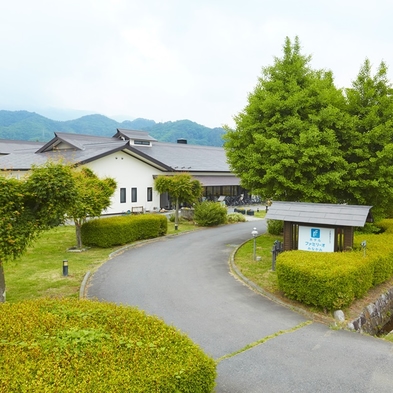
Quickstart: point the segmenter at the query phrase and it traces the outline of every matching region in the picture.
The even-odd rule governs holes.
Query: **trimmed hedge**
[[[365,240],[367,244],[366,249],[366,254],[371,258],[371,262],[373,265],[374,271],[373,284],[374,286],[382,283],[389,279],[393,276],[393,236],[392,227],[387,227],[384,233],[376,235],[355,235],[355,244],[359,244]]]
[[[375,222],[375,226],[382,229],[384,232],[389,233],[393,233],[393,219],[384,219],[380,221],[376,223]]]
[[[87,246],[109,247],[118,245],[122,245],[141,240],[162,236],[167,233],[168,223],[166,216],[153,214],[144,214],[142,215],[131,215],[106,218],[101,218],[86,222],[81,229],[82,243]]]
[[[277,257],[276,269],[279,287],[287,297],[307,304],[331,310],[348,307],[356,298],[364,296],[370,288],[384,282],[393,276],[393,220],[384,220],[376,225],[384,229],[385,233],[377,234],[357,234],[354,239],[354,244],[358,245],[353,251],[338,253],[321,253],[302,251],[296,251],[284,252]],[[364,241],[367,243],[365,255],[359,244]]]
[[[209,357],[185,335],[156,317],[146,315],[143,311],[134,308],[84,300],[80,301],[68,299],[40,299],[11,304],[7,303],[0,305],[0,392],[60,392],[64,393],[119,392],[196,392],[211,392],[215,386],[216,366],[214,360]]]
[[[280,254],[277,259],[276,269],[279,287],[287,297],[309,305],[325,308],[329,310],[342,308],[350,305],[355,298],[362,297],[372,286],[374,269],[369,257],[364,258],[360,252],[333,253],[322,253],[303,251],[291,251]]]

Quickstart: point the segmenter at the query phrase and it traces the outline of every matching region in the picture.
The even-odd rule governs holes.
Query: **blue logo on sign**
[[[312,228],[311,231],[311,237],[314,238],[320,238],[320,229]]]

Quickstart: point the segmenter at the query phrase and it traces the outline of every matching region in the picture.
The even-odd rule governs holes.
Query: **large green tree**
[[[108,178],[100,179],[90,168],[82,167],[74,170],[73,175],[76,186],[76,196],[74,202],[67,210],[67,216],[74,221],[76,233],[76,238],[77,248],[82,249],[81,227],[86,221],[88,217],[97,217],[101,215],[103,211],[109,207],[111,202],[111,197],[116,189],[117,183],[113,178]]]
[[[393,153],[393,90],[387,76],[387,66],[382,62],[377,69],[376,73],[372,76],[372,68],[370,62],[367,58],[362,66],[356,79],[352,82],[352,87],[346,90],[348,109],[351,119],[351,128],[341,141],[344,156],[349,165],[348,172],[345,178],[346,186],[346,200],[351,203],[373,205],[374,215],[384,216],[393,211],[393,167],[392,163]]]
[[[8,260],[20,256],[31,242],[43,231],[59,224],[65,220],[65,214],[70,205],[74,202],[76,194],[74,179],[70,167],[50,162],[40,167],[33,167],[30,175],[20,180],[0,175],[0,302],[5,302],[5,281],[3,263]]]
[[[264,67],[253,92],[249,94],[248,103],[242,112],[234,117],[236,128],[225,127],[226,131],[224,146],[226,150],[229,164],[233,172],[240,177],[242,186],[255,194],[279,200],[318,202],[336,202],[338,198],[338,190],[343,186],[342,178],[346,171],[346,163],[341,152],[337,134],[344,132],[347,125],[344,94],[334,86],[332,73],[321,70],[313,70],[310,66],[310,57],[302,54],[298,37],[293,42],[286,37],[282,58],[275,58],[273,66]]]
[[[197,201],[200,197],[202,193],[202,185],[198,180],[194,180],[190,174],[186,173],[182,173],[171,176],[167,176],[163,175],[159,176],[155,179],[154,185],[156,190],[160,193],[168,193],[175,201],[175,230],[179,229],[178,228],[179,218],[179,208],[180,202],[188,203],[192,203]]]

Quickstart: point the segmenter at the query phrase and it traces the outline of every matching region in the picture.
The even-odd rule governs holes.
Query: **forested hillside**
[[[222,146],[223,142],[221,137],[225,131],[221,128],[209,128],[198,124],[189,120],[181,120],[173,122],[157,123],[153,120],[141,119],[139,118],[132,121],[125,121],[121,123],[102,115],[88,115],[74,120],[66,121],[55,121],[33,112],[23,111],[10,111],[0,110],[0,139],[7,139],[37,141],[45,142],[53,138],[55,132],[64,132],[102,136],[113,136],[118,128],[137,130],[148,131],[150,135],[160,141],[171,142],[175,143],[180,138],[187,139],[188,143],[192,144],[212,146]]]

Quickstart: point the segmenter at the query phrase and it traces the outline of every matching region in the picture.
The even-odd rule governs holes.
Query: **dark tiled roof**
[[[220,147],[216,147],[171,143],[158,142],[149,136],[147,132],[126,130],[120,129],[113,138],[57,132],[52,140],[37,150],[31,151],[16,151],[6,156],[0,156],[0,169],[14,169],[25,170],[30,168],[34,164],[38,165],[43,163],[49,158],[63,158],[65,162],[80,163],[86,163],[116,151],[121,150],[144,161],[164,171],[187,172],[219,172],[230,173],[224,149]],[[149,140],[154,142],[148,146],[130,144],[127,139],[132,137],[141,140]],[[126,141],[121,138],[122,134],[127,136]],[[63,148],[62,143],[70,148]]]
[[[280,220],[294,222],[316,224],[327,225],[363,227],[370,212],[371,206],[350,205],[338,204],[306,203],[296,202],[287,202],[275,201],[270,207],[266,216],[266,219]]]
[[[225,152],[223,148],[219,147],[215,147],[195,145],[171,143],[155,142],[150,146],[132,146],[133,149],[137,150],[170,167],[175,171],[192,172],[206,171],[207,172],[228,172],[230,171]]]
[[[44,145],[44,143],[42,142],[22,141],[12,140],[8,140],[0,139],[0,155],[3,154],[9,154],[15,151],[22,150],[31,150],[35,151]]]

